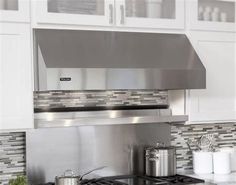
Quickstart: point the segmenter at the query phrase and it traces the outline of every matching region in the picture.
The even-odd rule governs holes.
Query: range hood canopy
[[[198,89],[205,88],[206,84],[206,71],[200,59],[185,34],[138,33],[128,32],[94,31],[55,30],[37,29],[35,32],[35,40],[37,56],[36,66],[38,70],[36,86],[36,90],[96,90],[119,89],[158,89],[162,90],[181,89]]]

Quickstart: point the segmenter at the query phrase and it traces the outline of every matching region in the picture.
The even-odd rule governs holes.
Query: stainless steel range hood
[[[206,71],[200,59],[186,36],[182,34],[137,33],[125,32],[95,31],[50,30],[36,29],[35,36],[36,65],[37,71],[35,84],[36,84],[35,90],[39,91],[48,90],[96,90],[119,89],[158,89],[162,90],[181,89],[198,89],[205,88],[206,84]]]

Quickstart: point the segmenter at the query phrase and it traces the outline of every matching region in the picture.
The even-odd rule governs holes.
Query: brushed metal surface
[[[55,176],[62,175],[66,169],[72,169],[76,174],[82,174],[91,169],[101,166],[107,166],[107,168],[95,172],[90,176],[88,178],[99,176],[124,175],[131,174],[144,174],[145,164],[144,148],[148,146],[156,144],[157,140],[170,144],[170,126],[166,124],[148,124],[146,125],[130,125],[98,126],[75,127],[65,128],[43,129],[39,129],[27,131],[26,136],[26,143],[27,151],[26,157],[27,167],[27,174],[31,183],[35,184],[54,181]]]
[[[35,86],[35,90],[91,90],[124,89],[158,89],[162,90],[171,89],[186,89],[205,88],[206,84],[206,71],[197,54],[186,36],[181,34],[138,33],[124,32],[96,31],[84,31],[80,30],[76,31],[68,30],[47,30],[37,29],[35,32],[35,54],[36,58],[35,62],[35,66],[38,72],[35,76],[36,81]]]
[[[81,126],[102,125],[120,125],[134,124],[157,123],[178,123],[176,122],[183,123],[188,120],[188,115],[179,115],[173,116],[170,109],[149,109],[147,110],[120,110],[100,111],[96,111],[74,112],[63,112],[55,113],[57,112],[39,113],[34,113],[35,127],[38,128],[63,127]]]
[[[169,148],[164,148],[166,149],[160,148],[150,148],[146,150],[145,163],[146,167],[144,168],[146,169],[145,174],[148,176],[157,177],[161,177],[172,176],[176,175],[176,153],[175,148],[171,147]]]

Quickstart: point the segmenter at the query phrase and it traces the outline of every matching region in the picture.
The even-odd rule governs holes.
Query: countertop
[[[209,174],[199,175],[195,174],[191,171],[187,172],[181,172],[177,173],[180,174],[190,176],[196,178],[202,179],[206,181],[205,185],[209,183],[211,183],[219,185],[236,185],[236,172],[231,172],[233,173],[223,175],[213,174]]]

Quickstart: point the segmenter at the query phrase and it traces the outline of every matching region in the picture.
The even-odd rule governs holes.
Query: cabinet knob
[[[125,10],[124,5],[120,5],[120,9],[121,15],[120,24],[124,24],[125,22]]]
[[[110,11],[109,20],[109,24],[113,24],[114,14],[113,6],[111,3],[109,6],[109,13]]]

